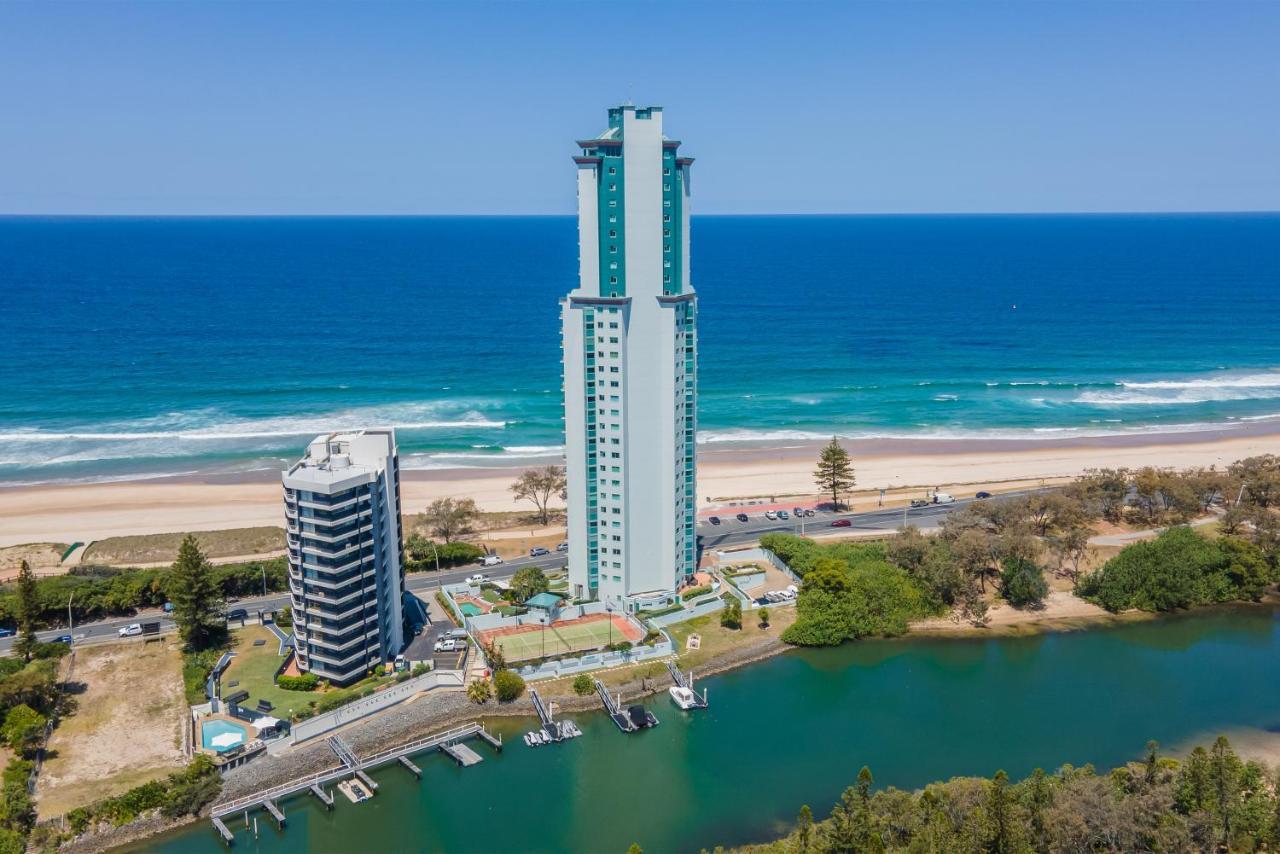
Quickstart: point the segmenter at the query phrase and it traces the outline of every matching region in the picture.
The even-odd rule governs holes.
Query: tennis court
[[[568,621],[560,621],[544,626],[535,621],[521,625],[481,631],[476,633],[481,642],[497,644],[508,662],[516,662],[553,655],[602,649],[611,642],[615,643],[625,640],[633,643],[643,638],[643,632],[623,616],[596,614]]]

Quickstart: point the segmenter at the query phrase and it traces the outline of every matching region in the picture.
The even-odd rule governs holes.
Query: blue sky
[[[1280,3],[636,3],[0,3],[0,213],[186,214],[420,214],[567,213],[574,207],[573,140],[601,129],[606,105],[625,100],[664,105],[667,129],[695,158],[695,211],[703,213],[1276,210],[1280,201]]]

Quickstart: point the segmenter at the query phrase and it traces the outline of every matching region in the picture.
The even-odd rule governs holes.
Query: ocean
[[[0,217],[0,483],[101,481],[183,474],[229,474],[281,468],[321,430],[394,424],[407,470],[541,464],[559,460],[562,442],[558,299],[576,285],[577,250],[574,218],[38,218]],[[788,445],[830,437],[1046,439],[1132,433],[1216,430],[1280,417],[1280,214],[1223,215],[694,217],[691,272],[700,297],[699,443]]]

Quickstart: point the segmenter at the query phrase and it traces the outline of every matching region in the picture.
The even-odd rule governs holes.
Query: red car
[[[841,518],[843,519],[837,519],[831,522],[830,525],[832,527],[851,527],[851,520]]]

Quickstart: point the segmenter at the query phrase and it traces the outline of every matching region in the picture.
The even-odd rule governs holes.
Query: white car
[[[142,627],[140,623],[134,623],[118,629],[118,635],[121,637],[125,637],[140,636],[142,633]]]
[[[936,492],[933,497],[933,503],[938,504],[949,504],[954,503],[956,499],[948,493]]]
[[[482,566],[495,566],[503,563],[503,559],[497,555],[487,555],[482,558],[480,562]]]
[[[453,652],[457,650],[459,642],[450,638],[439,640],[433,645],[434,652]]]
[[[467,578],[467,583],[471,585],[479,585],[489,580],[489,576],[487,574],[479,573],[475,573]]]
[[[770,510],[765,512],[765,518],[768,520],[776,520],[778,517],[775,511]]]

